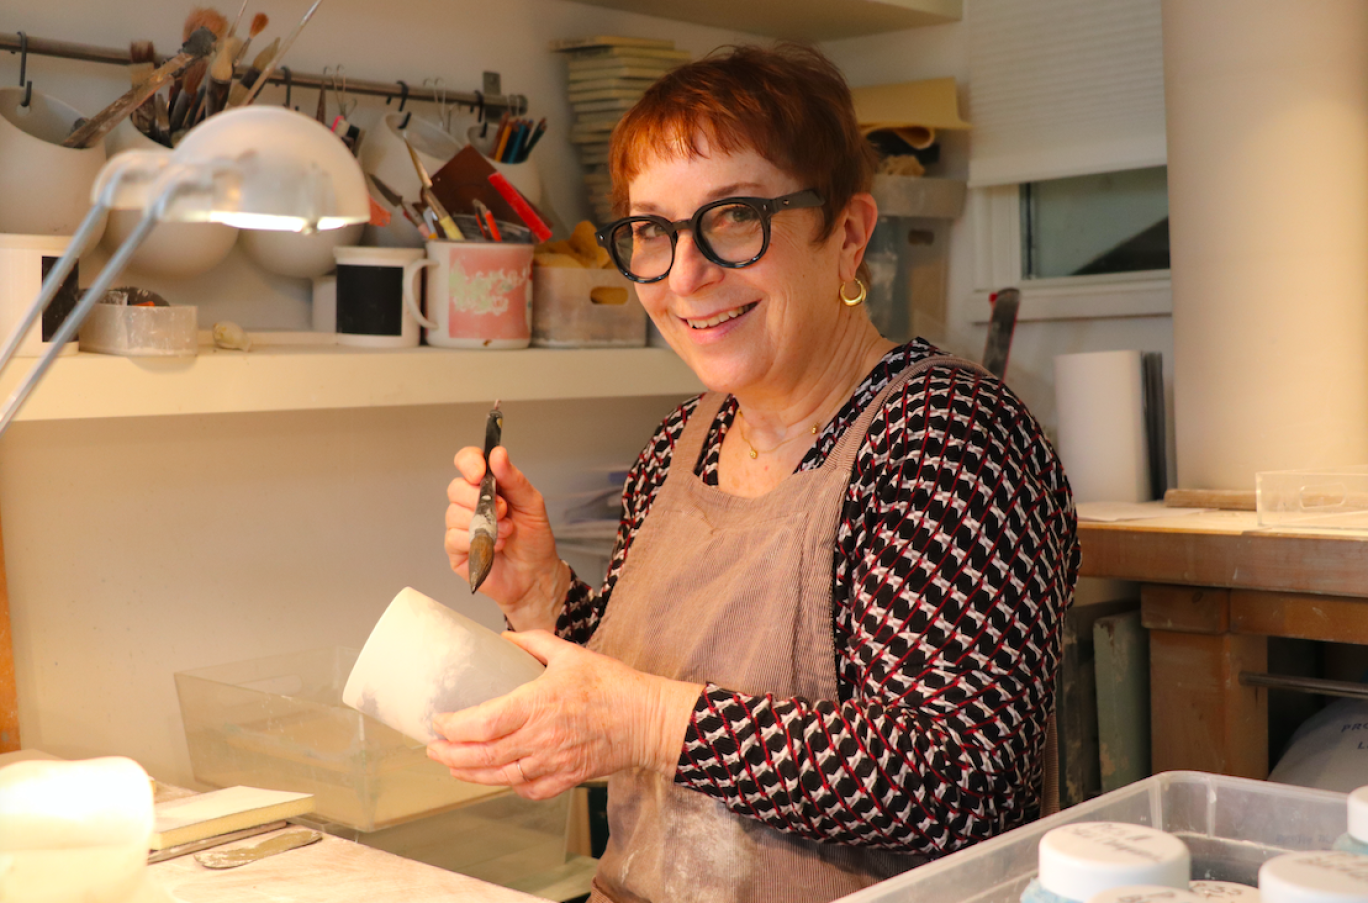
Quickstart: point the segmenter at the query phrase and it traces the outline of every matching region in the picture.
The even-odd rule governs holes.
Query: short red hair
[[[613,207],[620,217],[628,212],[630,184],[651,158],[699,157],[698,135],[705,136],[709,145],[728,154],[751,149],[800,182],[803,189],[813,188],[824,198],[822,240],[829,236],[836,218],[855,194],[870,191],[876,156],[858,128],[849,88],[840,70],[815,48],[784,42],[772,48],[737,46],[721,48],[703,59],[677,68],[656,81],[613,130],[609,154]]]

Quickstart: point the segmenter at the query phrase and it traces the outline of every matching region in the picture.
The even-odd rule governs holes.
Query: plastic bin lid
[[[1368,903],[1368,856],[1345,852],[1305,852],[1280,855],[1269,860],[1259,868],[1259,886],[1263,903]]]
[[[1348,824],[1348,832],[1352,838],[1362,843],[1368,843],[1368,785],[1355,790],[1349,795],[1347,804]]]
[[[1219,881],[1194,881],[1191,885],[1192,892],[1203,899],[1251,901],[1255,903],[1260,903],[1261,898],[1259,891],[1255,888],[1233,882]]]
[[[1081,822],[1054,829],[1046,833],[1039,843],[1039,881],[1043,888],[1066,899],[1087,901],[1097,894],[1114,887],[1150,885],[1187,890],[1190,874],[1190,854],[1184,843],[1176,837],[1150,827],[1114,822]]]
[[[1164,886],[1143,885],[1113,888],[1091,897],[1086,903],[1205,903],[1205,898],[1193,892]]]

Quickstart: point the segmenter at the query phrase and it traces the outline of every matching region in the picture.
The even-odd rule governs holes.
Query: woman
[[[430,754],[463,780],[511,785],[522,795],[541,799],[595,776],[609,776],[610,841],[595,882],[597,900],[830,900],[1028,820],[1038,812],[1040,765],[1063,616],[1077,575],[1075,521],[1069,491],[1055,455],[1024,406],[997,380],[918,341],[899,347],[879,336],[863,308],[862,257],[877,219],[870,152],[857,129],[848,89],[836,68],[815,51],[791,47],[739,49],[679,68],[656,83],[613,133],[610,166],[621,220],[598,233],[665,337],[710,391],[666,417],[628,477],[618,543],[605,585],[595,593],[558,560],[541,498],[500,447],[490,457],[502,498],[496,561],[483,589],[501,605],[517,643],[548,664],[545,676],[501,699],[441,718]],[[478,448],[456,455],[460,476],[450,485],[446,545],[454,570],[467,573],[468,527],[484,465]]]

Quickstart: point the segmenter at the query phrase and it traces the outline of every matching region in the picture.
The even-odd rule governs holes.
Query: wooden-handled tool
[[[477,591],[492,569],[497,532],[496,482],[489,463],[492,450],[501,443],[503,419],[499,401],[496,402],[487,416],[484,449],[486,472],[481,482],[479,496],[470,527],[470,546],[468,564],[469,581],[472,593]]]
[[[421,184],[421,197],[435,217],[446,238],[453,241],[462,241],[465,237],[446,208],[435,195],[432,181],[416,151],[405,134],[405,142]]]
[[[215,47],[215,36],[208,28],[200,28],[193,32],[178,53],[150,74],[144,82],[133,88],[71,133],[62,144],[69,148],[88,148],[101,141],[115,126],[149,98],[193,63],[207,56]]]

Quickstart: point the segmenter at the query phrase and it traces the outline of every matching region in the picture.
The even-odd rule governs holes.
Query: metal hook
[[[403,112],[409,97],[410,88],[406,82],[398,79],[397,83],[400,87],[401,91],[399,104],[397,108],[397,112]],[[393,99],[392,95],[386,97],[386,105],[388,105]]]
[[[344,119],[348,119],[351,113],[355,108],[358,101],[348,99],[347,94],[345,70],[343,65],[339,64],[334,69],[332,81],[332,87],[339,113]]]
[[[32,81],[26,79],[26,72],[28,48],[28,40],[25,32],[19,30],[18,34],[20,41],[20,52],[21,56],[20,65],[19,85],[25,89],[25,94],[21,106],[27,109],[30,105],[32,90]]]
[[[289,67],[283,65],[280,67],[285,87],[285,96],[284,107],[289,108],[291,103],[292,89],[292,73]]]
[[[483,138],[487,137],[488,122],[486,118],[486,108],[484,95],[482,91],[476,90],[475,93],[477,100],[477,120],[481,125],[480,137]],[[473,111],[476,108],[472,107]]]

